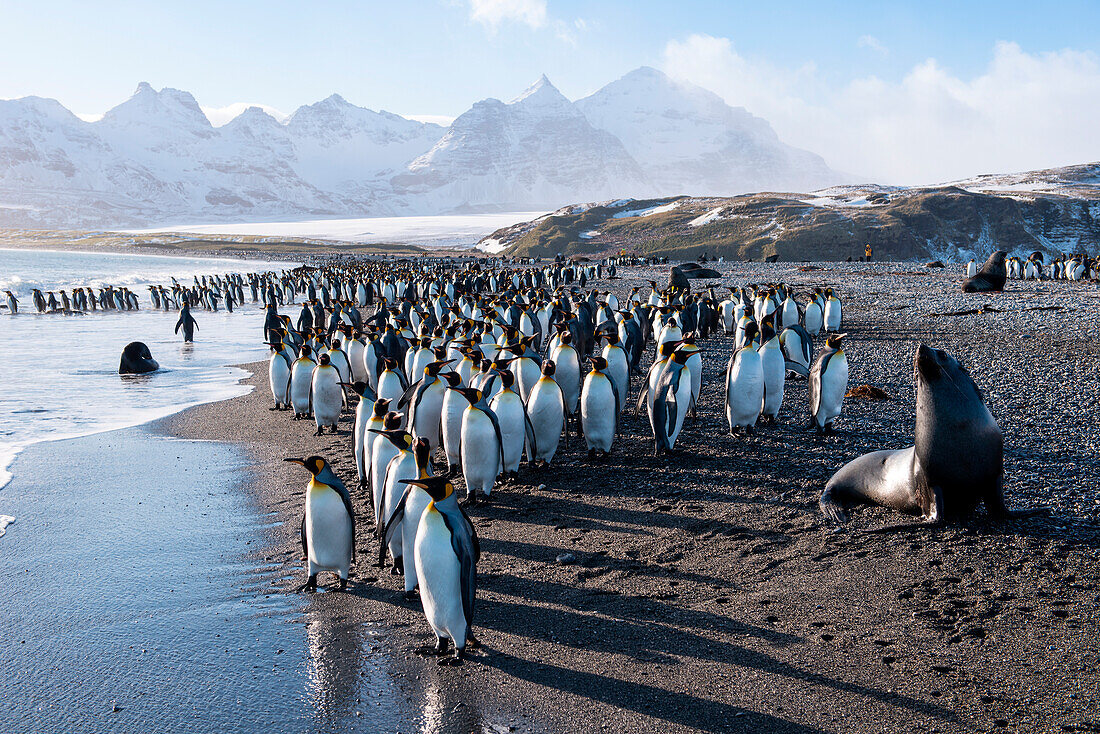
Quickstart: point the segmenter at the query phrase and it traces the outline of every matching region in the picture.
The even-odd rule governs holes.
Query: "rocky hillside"
[[[477,245],[482,250],[520,256],[545,256],[626,251],[688,259],[704,255],[741,260],[760,260],[773,255],[784,261],[856,259],[869,243],[877,260],[984,258],[991,250],[1100,253],[1100,163],[1063,168],[1009,175],[990,175],[935,187],[842,186],[819,190],[810,194],[768,193],[719,198],[691,197],[615,201],[567,206],[541,218],[496,231]]]

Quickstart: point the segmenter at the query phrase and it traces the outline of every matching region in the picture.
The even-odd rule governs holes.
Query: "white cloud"
[[[547,21],[547,13],[546,0],[470,0],[470,15],[471,19],[495,30],[505,22],[517,22],[525,24],[532,28],[537,29],[543,27]]]
[[[857,42],[858,47],[863,48],[867,48],[884,56],[889,55],[889,49],[883,44],[874,35],[862,35]]]
[[[1011,42],[996,43],[988,66],[972,78],[960,78],[931,59],[916,65],[898,82],[870,76],[832,87],[819,77],[813,64],[790,70],[738,55],[729,39],[700,35],[667,43],[663,59],[666,72],[713,90],[729,101],[769,120],[784,141],[821,153],[833,167],[886,183],[934,183],[987,172],[1015,171],[1100,160],[1100,136],[1093,134],[1100,115],[1100,60],[1095,53],[1067,50],[1030,54]]]
[[[250,107],[259,107],[280,122],[285,122],[290,115],[266,104],[235,103],[219,108],[201,106],[203,112],[215,127],[223,126],[238,116]]]

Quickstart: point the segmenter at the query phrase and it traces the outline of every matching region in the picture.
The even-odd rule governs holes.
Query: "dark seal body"
[[[999,250],[991,254],[987,260],[975,275],[965,281],[962,287],[963,292],[971,293],[976,292],[1002,291],[1007,279],[1007,270],[1005,262],[1006,252]]]
[[[844,521],[848,507],[858,504],[877,504],[934,522],[969,516],[982,501],[990,515],[1001,517],[1007,514],[1003,493],[1003,435],[985,404],[980,391],[964,368],[950,354],[921,344],[914,359],[914,374],[917,388],[915,446],[897,451],[879,451],[864,455],[846,464],[828,482],[820,500],[821,509],[831,520]]]
[[[149,349],[145,343],[136,341],[128,344],[124,349],[121,356],[118,374],[143,374],[159,369],[159,365],[152,357]]]
[[[670,270],[668,284],[668,288],[679,290],[685,292],[690,292],[690,284],[686,275],[679,267],[673,266]]]

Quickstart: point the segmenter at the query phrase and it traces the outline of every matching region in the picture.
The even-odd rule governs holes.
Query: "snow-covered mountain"
[[[507,104],[493,98],[481,101],[455,120],[436,146],[410,163],[407,172],[392,181],[400,196],[425,201],[431,209],[538,209],[572,198],[599,198],[644,192],[651,186],[617,137],[596,127],[543,76],[520,96]]]
[[[657,71],[643,67],[577,103],[569,101],[544,77],[511,103],[490,99],[476,103],[447,128],[353,105],[338,95],[299,108],[284,122],[252,106],[225,125],[215,128],[189,92],[140,84],[132,97],[93,122],[84,122],[55,101],[33,97],[0,101],[0,226],[102,228],[173,225],[188,222],[550,209],[569,201],[695,193],[733,193],[763,189],[805,189],[843,181],[815,155],[783,145],[767,123],[699,88],[674,82]]]
[[[592,124],[617,136],[653,184],[652,194],[726,195],[763,191],[806,191],[837,183],[841,178],[817,155],[782,143],[768,122],[739,107],[731,107],[717,95],[697,86],[675,81],[651,67],[641,67],[575,103]]]

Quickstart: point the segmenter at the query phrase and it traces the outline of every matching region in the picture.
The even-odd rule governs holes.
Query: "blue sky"
[[[1058,145],[1036,147],[1029,156],[1003,156],[1003,166],[1067,163],[1074,157],[1100,155],[1079,127],[1097,111],[1097,100],[1084,99],[1072,110],[1060,109],[1077,97],[1097,96],[1100,2],[788,2],[780,4],[678,0],[674,2],[577,2],[570,0],[422,0],[418,2],[50,2],[0,3],[0,99],[34,94],[56,98],[77,113],[99,113],[128,97],[139,81],[191,91],[204,107],[217,108],[237,103],[262,103],[287,112],[337,91],[355,104],[410,115],[457,116],[479,98],[514,96],[544,72],[570,98],[582,97],[639,65],[651,65],[703,86],[771,121],[783,139],[815,150],[839,167],[897,181],[953,175],[955,166],[920,164],[921,150],[907,160],[881,160],[915,133],[935,132],[928,146],[951,142],[946,159],[983,139],[981,125],[998,127],[1019,108],[1031,127],[1001,131],[996,145],[1072,133]],[[967,107],[999,106],[968,129],[951,129],[949,109],[957,103]],[[1028,107],[1039,104],[1068,120],[1047,131]],[[1040,91],[1003,109],[1001,100],[1028,85],[1057,88],[1054,95]],[[920,128],[866,140],[913,117],[921,118]],[[865,131],[846,131],[855,116],[877,118]],[[956,165],[998,165],[1002,159],[988,155]]]

